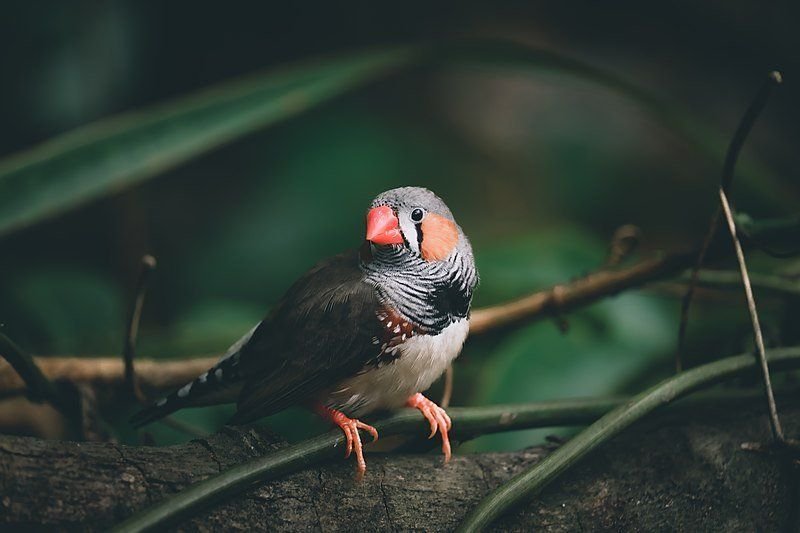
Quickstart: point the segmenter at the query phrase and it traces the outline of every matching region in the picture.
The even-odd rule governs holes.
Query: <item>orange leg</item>
[[[366,430],[373,438],[373,442],[378,439],[378,433],[375,428],[356,419],[351,419],[338,410],[332,409],[322,405],[318,405],[314,409],[320,416],[336,424],[343,431],[346,441],[346,447],[345,458],[349,457],[355,451],[357,467],[357,478],[361,480],[366,470],[366,463],[363,454],[363,450],[361,438],[358,429]]]
[[[438,430],[441,436],[442,442],[442,448],[445,458],[445,464],[451,459],[451,448],[449,440],[448,432],[451,428],[452,424],[451,420],[444,409],[420,393],[416,393],[406,401],[406,406],[419,409],[428,421],[430,425],[431,431],[429,438],[432,438]]]

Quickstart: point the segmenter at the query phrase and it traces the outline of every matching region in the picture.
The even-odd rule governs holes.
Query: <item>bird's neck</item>
[[[468,318],[473,289],[477,281],[472,255],[466,256],[457,251],[445,260],[432,262],[401,248],[381,248],[372,248],[369,255],[362,254],[361,267],[368,282],[374,284],[381,300],[409,320],[433,334],[437,334],[452,323]]]

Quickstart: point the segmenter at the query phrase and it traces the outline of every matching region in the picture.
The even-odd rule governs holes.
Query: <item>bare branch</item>
[[[613,270],[602,270],[565,284],[559,285],[501,305],[475,310],[470,321],[470,334],[475,335],[525,322],[529,322],[572,310],[633,287],[637,287],[678,273],[689,265],[694,254],[690,253],[679,253],[646,259],[629,267]]]
[[[743,116],[729,145],[723,167],[721,181],[721,190],[727,194],[733,181],[735,166],[744,143],[757,118],[763,109],[774,86],[782,83],[782,76],[778,71],[772,71],[769,75]],[[698,279],[698,273],[702,266],[709,248],[720,223],[722,211],[719,205],[713,216],[706,235],[691,274],[691,280],[682,302],[678,336],[678,346],[676,351],[675,360],[676,371],[680,372],[682,368],[682,355],[685,350],[685,342],[688,325],[688,313]]]
[[[749,273],[751,286],[761,292],[782,296],[800,297],[800,283],[796,282],[785,276],[753,273]],[[705,269],[700,271],[697,283],[699,287],[725,289],[740,289],[742,282],[740,271],[714,270]],[[689,283],[690,277],[682,277],[680,281]],[[740,230],[737,225],[737,236]]]
[[[678,344],[675,355],[675,372],[681,372],[683,368],[682,359],[682,355],[685,351],[686,336],[688,328],[688,314],[698,280],[699,272],[702,267],[706,256],[719,224],[720,212],[719,206],[713,216],[709,228],[690,274],[690,280],[684,296],[681,303],[681,307],[678,336]]]
[[[33,357],[36,364],[48,379],[90,384],[102,388],[118,388],[124,384],[124,363],[118,356],[98,357],[48,357]],[[218,361],[218,357],[200,356],[185,359],[165,360],[141,359],[135,365],[140,386],[147,391],[153,393],[167,391],[178,387],[193,379],[212,366]],[[26,384],[11,365],[0,363],[0,390],[5,395],[24,393]]]
[[[21,379],[21,385],[31,400],[39,402],[47,401],[62,412],[69,412],[68,403],[58,389],[42,372],[34,359],[21,349],[6,336],[0,332],[0,354]]]
[[[145,255],[142,259],[141,264],[141,268],[128,324],[124,348],[123,349],[123,356],[125,371],[125,382],[127,391],[141,403],[145,403],[146,399],[139,385],[134,368],[135,348],[138,331],[146,290],[148,280],[151,273],[156,267],[156,259],[150,255]]]
[[[781,443],[785,443],[785,438],[777,411],[766,354],[759,318],[742,247],[737,235],[736,227],[731,206],[728,201],[724,188],[720,186],[719,193],[721,204],[733,243],[740,270],[753,330],[757,352],[757,358],[759,362],[768,406],[771,427],[774,439]]]
[[[782,76],[780,72],[776,71],[770,72],[742,118],[732,139],[727,152],[722,174],[721,187],[725,193],[728,193],[733,180],[735,167],[743,145],[756,120],[765,106],[773,88],[782,83]]]

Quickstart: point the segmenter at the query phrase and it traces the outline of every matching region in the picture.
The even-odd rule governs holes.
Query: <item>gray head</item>
[[[440,261],[450,258],[458,251],[471,257],[471,249],[468,241],[446,204],[439,197],[429,190],[421,187],[402,187],[383,192],[374,199],[367,214],[367,239],[372,245],[380,248],[389,247],[396,249],[403,248],[429,262]]]

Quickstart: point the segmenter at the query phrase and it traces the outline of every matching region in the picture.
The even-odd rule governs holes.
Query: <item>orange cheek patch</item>
[[[448,257],[455,247],[458,241],[458,231],[454,222],[448,219],[435,214],[429,213],[421,224],[422,234],[421,254],[426,261],[435,261],[442,260]]]

